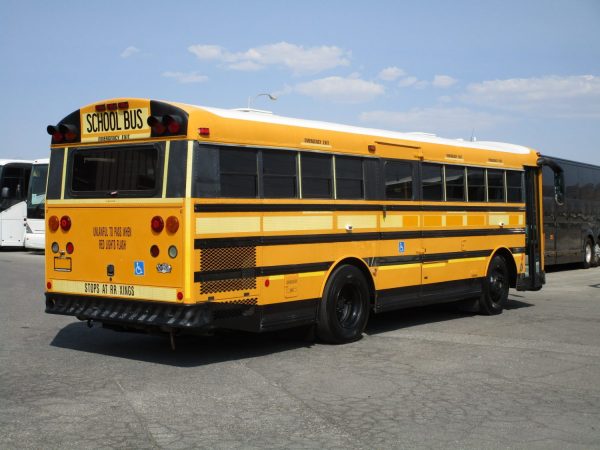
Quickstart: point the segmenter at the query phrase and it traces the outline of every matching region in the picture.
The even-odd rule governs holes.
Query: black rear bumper
[[[62,294],[46,293],[46,313],[74,316],[81,320],[92,320],[104,323],[144,329],[206,331],[217,329],[229,329],[251,331],[273,330],[312,323],[316,320],[318,300],[306,300],[261,306],[256,304],[256,299],[247,298],[225,302],[190,304],[180,304]]]

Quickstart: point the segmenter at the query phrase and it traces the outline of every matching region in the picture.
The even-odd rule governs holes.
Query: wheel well
[[[507,264],[509,272],[510,282],[510,287],[516,287],[517,273],[516,263],[512,254],[508,249],[504,248],[499,248],[492,256],[498,255],[502,256],[505,260]]]
[[[373,306],[375,302],[375,287],[372,275],[368,267],[364,261],[360,259],[353,257],[349,257],[342,260],[338,261],[335,265],[330,268],[330,274],[338,267],[342,265],[346,264],[354,266],[360,270],[364,275],[368,285],[369,291],[369,295],[370,305]]]

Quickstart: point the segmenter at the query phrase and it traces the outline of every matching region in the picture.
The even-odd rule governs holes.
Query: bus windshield
[[[134,197],[151,197],[156,193],[159,183],[159,154],[157,146],[151,145],[140,145],[136,146],[124,146],[105,148],[83,149],[77,149],[73,152],[72,163],[71,195],[78,198],[93,197],[121,196]]]
[[[48,169],[48,164],[37,164],[33,166],[32,171],[27,201],[27,218],[32,219],[44,219],[44,209],[46,194],[46,185]]]

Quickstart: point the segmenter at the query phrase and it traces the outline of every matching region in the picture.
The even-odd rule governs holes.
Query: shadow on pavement
[[[317,342],[307,327],[267,333],[221,332],[211,336],[180,335],[175,338],[176,350],[171,350],[169,336],[127,332],[121,332],[105,329],[98,325],[88,328],[85,322],[76,322],[66,326],[59,331],[50,344],[55,347],[116,357],[181,367],[193,367],[221,362],[251,358],[303,348],[309,348]],[[399,310],[371,316],[365,332],[370,335],[432,323],[458,319],[462,317],[475,317],[475,314],[461,312],[455,304],[443,304]],[[511,298],[506,309],[511,310],[534,306]]]
[[[296,330],[288,330],[284,332],[257,334],[238,332],[225,332],[209,336],[182,335],[175,338],[176,350],[171,349],[169,335],[154,335],[141,333],[121,332],[105,329],[98,325],[90,329],[83,321],[65,326],[58,332],[50,344],[55,347],[116,357],[181,367],[192,367],[228,361],[257,357],[312,346],[313,342],[305,340],[306,331]]]

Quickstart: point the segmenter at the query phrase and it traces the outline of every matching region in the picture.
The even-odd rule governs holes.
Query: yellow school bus
[[[116,98],[84,106],[46,129],[52,137],[46,207],[46,313],[70,315],[114,329],[206,333],[219,329],[265,331],[300,326],[314,326],[318,336],[326,342],[343,343],[360,339],[370,314],[431,303],[463,301],[483,314],[499,314],[506,305],[509,287],[537,291],[544,283],[541,196],[541,164],[552,162],[526,147],[508,144],[444,139],[421,133],[403,133],[288,118],[250,109],[228,110],[146,99]]]

